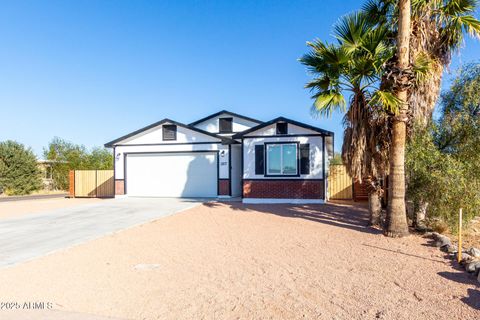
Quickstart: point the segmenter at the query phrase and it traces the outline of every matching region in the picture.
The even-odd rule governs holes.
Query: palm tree
[[[312,111],[316,114],[329,116],[335,109],[346,113],[344,117],[345,132],[342,153],[342,158],[352,178],[360,180],[367,178],[367,182],[371,187],[369,192],[371,223],[378,223],[380,206],[379,195],[381,190],[376,177],[385,171],[389,138],[385,138],[389,131],[384,111],[396,112],[400,102],[388,91],[380,90],[380,85],[383,74],[383,65],[393,57],[393,47],[388,45],[386,41],[386,34],[389,30],[385,27],[372,25],[365,14],[358,12],[341,18],[334,28],[334,35],[337,39],[338,43],[334,45],[318,40],[308,44],[311,48],[311,52],[303,56],[300,61],[307,66],[315,78],[305,86],[316,93],[312,96],[315,100]],[[350,95],[348,106],[345,97],[345,93]]]
[[[409,89],[408,100],[409,109],[406,114],[411,121],[406,124],[411,125],[406,129],[423,128],[431,119],[432,113],[439,96],[441,81],[444,69],[449,63],[453,52],[458,50],[463,41],[465,33],[478,38],[480,34],[480,22],[472,16],[478,6],[477,0],[412,0],[412,17],[410,35],[410,51],[409,55],[410,63],[425,69],[417,74],[423,74],[423,76],[414,80]],[[364,5],[363,10],[370,20],[375,22],[379,25],[390,26],[390,41],[394,41],[395,37],[400,31],[398,27],[400,7],[395,0],[370,0]],[[428,204],[422,202],[418,204],[419,209],[418,218],[425,215],[426,208]],[[397,201],[393,205],[398,206]]]

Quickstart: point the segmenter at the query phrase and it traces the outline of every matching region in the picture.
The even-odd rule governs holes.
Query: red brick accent
[[[217,195],[230,195],[230,180],[228,179],[219,179],[218,184],[219,182],[219,194]]]
[[[124,181],[123,179],[121,180],[115,180],[115,195],[124,195]]]
[[[69,173],[69,197],[75,197],[75,172],[74,170],[70,170]]]
[[[285,199],[324,199],[324,180],[300,180],[243,180],[243,194],[244,198],[262,198]]]

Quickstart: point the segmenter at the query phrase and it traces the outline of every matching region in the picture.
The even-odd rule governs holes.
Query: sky
[[[31,147],[40,158],[43,149],[54,136],[88,147],[101,146],[108,141],[165,118],[188,123],[223,109],[266,121],[282,116],[330,130],[335,132],[335,150],[340,151],[342,138],[342,115],[338,113],[329,118],[313,118],[310,112],[312,94],[303,87],[310,77],[297,59],[307,52],[306,41],[316,39],[331,40],[332,25],[343,15],[361,7],[359,1],[280,1],[244,0],[232,1],[121,1],[117,0],[35,1],[2,1],[0,19],[0,141],[12,139]],[[479,60],[480,42],[468,40],[461,52],[453,57],[452,71],[462,63]],[[447,87],[451,74],[447,74],[443,86]]]

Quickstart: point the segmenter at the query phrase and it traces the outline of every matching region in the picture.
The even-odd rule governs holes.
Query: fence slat
[[[349,200],[353,199],[352,184],[352,178],[347,174],[346,169],[344,165],[330,165],[330,174],[328,178],[329,180],[328,187],[329,185],[329,194],[331,199],[342,200]]]
[[[75,170],[75,197],[114,197],[114,183],[113,170]]]

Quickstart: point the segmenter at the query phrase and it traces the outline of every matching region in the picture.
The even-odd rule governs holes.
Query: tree
[[[398,28],[396,57],[397,61],[396,66],[392,72],[396,72],[395,86],[396,96],[402,103],[398,114],[393,117],[392,132],[392,140],[390,148],[389,194],[387,213],[387,218],[385,231],[385,235],[392,237],[402,237],[409,234],[406,216],[405,199],[405,153],[407,113],[408,108],[407,91],[410,84],[409,78],[403,74],[410,66],[409,54],[411,5],[410,0],[399,0],[399,11]]]
[[[311,52],[303,56],[300,60],[316,78],[305,86],[315,92],[313,96],[315,100],[312,110],[317,114],[328,116],[336,109],[345,112],[344,120],[345,132],[342,150],[342,158],[348,172],[353,178],[361,181],[366,178],[371,186],[369,193],[371,222],[377,224],[380,210],[379,187],[375,177],[384,172],[388,145],[385,135],[388,135],[388,125],[384,111],[396,112],[400,102],[392,93],[380,89],[381,80],[383,75],[383,65],[393,57],[393,48],[386,43],[388,29],[384,26],[376,26],[369,22],[368,16],[360,12],[343,17],[334,27],[334,35],[338,42],[334,45],[318,40],[307,43],[311,48]],[[348,109],[344,95],[350,94]]]
[[[454,229],[457,223],[457,212],[461,206],[464,210],[465,222],[474,217],[480,206],[480,138],[478,134],[480,130],[480,64],[468,64],[461,71],[449,90],[442,95],[441,102],[441,118],[426,129],[419,128],[407,147],[407,165],[409,176],[408,192],[410,197],[416,201],[425,201],[429,203],[427,217],[441,219]]]
[[[44,158],[53,161],[52,166],[52,175],[55,189],[65,190],[68,189],[69,183],[69,170],[96,169],[113,169],[113,157],[110,151],[103,148],[93,148],[91,152],[88,151],[84,145],[77,145],[62,139],[58,137],[54,137],[47,147],[48,148],[44,148]]]
[[[408,136],[413,137],[415,132],[411,129],[416,128],[423,130],[431,120],[433,110],[438,99],[443,71],[445,67],[449,64],[452,53],[460,48],[465,33],[478,38],[480,34],[480,22],[474,18],[473,14],[477,8],[477,0],[412,0],[412,17],[410,35],[410,49],[409,58],[413,70],[403,69],[403,75],[413,78],[409,83],[408,98],[409,107],[407,112],[408,120],[407,124],[412,133]],[[399,19],[399,7],[396,0],[370,0],[363,6],[363,10],[369,17],[373,21],[380,25],[390,26],[390,38],[393,43],[400,30],[397,26]],[[425,209],[429,203],[419,200],[417,208]],[[411,71],[423,71],[417,73],[415,78]]]
[[[40,170],[37,165],[37,160],[32,150],[17,142],[9,140],[0,143],[0,190],[9,195],[25,195],[42,188],[42,183],[40,174]]]

